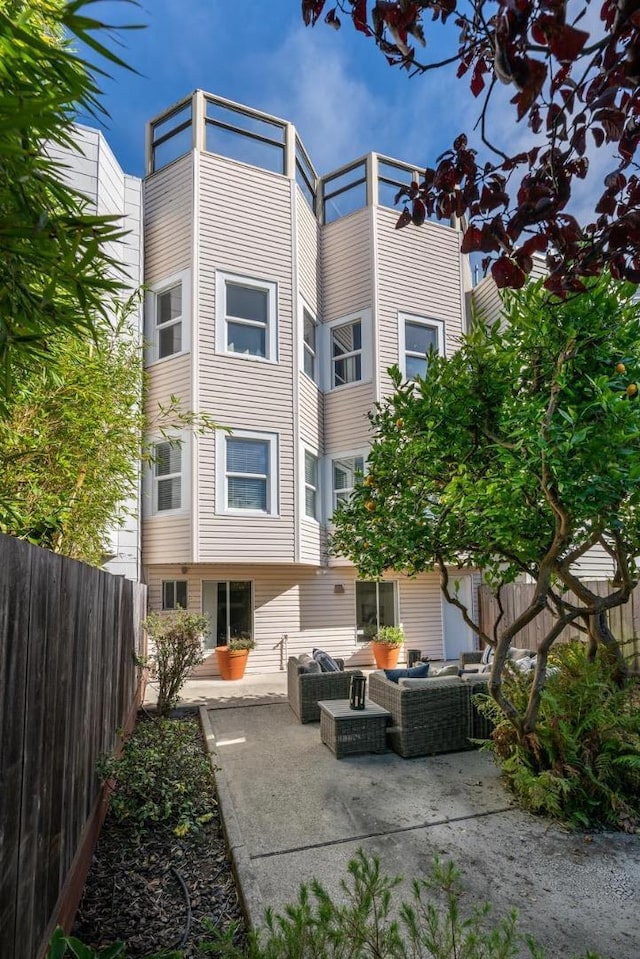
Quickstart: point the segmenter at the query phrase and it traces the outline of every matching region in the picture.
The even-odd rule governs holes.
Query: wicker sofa
[[[487,739],[491,731],[491,723],[479,713],[472,697],[477,693],[486,690],[488,677],[484,675],[470,675],[463,678],[448,676],[419,679],[400,679],[397,684],[387,679],[383,671],[371,673],[369,680],[369,696],[374,702],[388,710],[392,717],[387,732],[387,740],[393,751],[406,758],[470,749],[475,745],[469,739]]]
[[[461,653],[459,663],[460,668],[463,672],[480,673],[485,673],[490,672],[491,666],[482,662],[484,650],[475,650]],[[508,650],[508,659],[513,662],[531,658],[536,656],[535,650],[513,647]]]
[[[349,699],[351,676],[362,675],[361,671],[344,671],[344,660],[336,659],[341,672],[306,672],[306,663],[300,662],[297,657],[292,656],[288,658],[287,675],[287,693],[289,705],[301,723],[320,722],[319,700]]]

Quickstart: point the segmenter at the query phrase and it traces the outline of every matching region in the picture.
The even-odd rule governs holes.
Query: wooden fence
[[[97,758],[114,750],[120,729],[134,721],[138,678],[135,655],[142,652],[140,623],[144,613],[146,587],[0,534],[0,864],[0,956],[15,959],[38,959],[56,922],[71,919],[99,829],[101,791],[95,772]]]
[[[634,591],[627,603],[609,611],[608,616],[609,627],[618,640],[622,642],[623,653],[632,668],[638,670],[640,666],[640,585]],[[512,624],[530,603],[535,589],[534,584],[513,584],[503,588],[501,598],[505,616],[500,623],[506,626]],[[520,631],[512,644],[522,648],[537,649],[555,619],[550,612],[544,610],[530,623]],[[479,590],[480,624],[485,632],[492,636],[494,622],[498,614],[498,604],[490,589],[486,586],[481,586]],[[607,595],[609,591],[609,584],[605,580],[589,582],[588,587],[601,596]],[[569,626],[562,633],[560,639],[565,640],[578,634],[576,628]]]

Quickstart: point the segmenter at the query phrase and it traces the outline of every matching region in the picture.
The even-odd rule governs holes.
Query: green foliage
[[[116,821],[139,832],[145,829],[163,827],[180,836],[210,820],[214,803],[214,780],[210,764],[202,749],[201,735],[197,723],[190,721],[152,719],[138,723],[131,737],[125,744],[120,758],[107,757],[99,763],[98,773],[102,781],[115,780],[114,790],[110,798],[110,813]]]
[[[240,635],[230,638],[228,645],[231,651],[250,650],[254,649],[256,644],[254,639],[248,633],[244,633]]]
[[[46,144],[65,149],[74,148],[74,121],[77,114],[94,115],[102,112],[99,102],[100,91],[95,77],[105,71],[99,66],[93,66],[74,49],[77,44],[94,53],[102,64],[125,66],[100,40],[109,27],[89,15],[95,5],[87,0],[64,3],[57,0],[32,0],[28,2],[0,2],[0,315],[0,396],[10,395],[11,373],[55,362],[49,347],[64,332],[85,338],[94,334],[98,320],[108,321],[114,298],[123,292],[122,270],[109,251],[109,244],[123,235],[117,218],[87,212],[85,199],[63,182],[61,166],[44,148]]]
[[[209,622],[206,616],[189,613],[183,609],[179,609],[174,612],[162,614],[154,612],[149,615],[142,625],[146,630],[153,644],[153,650],[148,659],[147,664],[158,685],[157,714],[166,717],[179,700],[179,693],[192,668],[204,661],[203,638],[209,631]]]
[[[107,530],[127,517],[123,503],[137,492],[143,420],[140,404],[142,377],[140,351],[123,324],[112,330],[103,323],[95,328],[95,341],[89,342],[60,332],[51,342],[48,353],[50,361],[38,370],[17,370],[11,396],[5,404],[5,416],[0,418],[0,472],[4,478],[0,492],[0,531],[98,566],[104,561]]]
[[[381,626],[372,638],[376,642],[385,645],[394,647],[402,645],[405,641],[405,635],[403,629],[397,626]]]
[[[125,956],[124,943],[120,942],[96,950],[84,944],[74,936],[66,936],[59,926],[55,931],[50,941],[46,959],[64,959],[71,956],[75,959],[116,959]]]
[[[212,929],[212,940],[201,948],[203,953],[221,956],[225,959],[392,959],[514,959],[526,954],[534,959],[544,959],[545,953],[532,939],[518,932],[516,911],[501,919],[493,920],[490,904],[481,904],[465,916],[459,907],[464,893],[459,872],[453,863],[442,863],[436,858],[429,880],[414,880],[411,899],[400,903],[394,902],[394,892],[402,879],[383,876],[377,858],[369,858],[360,850],[348,865],[349,881],[342,881],[342,893],[335,901],[318,881],[301,887],[297,903],[288,906],[282,915],[267,911],[265,931],[251,932],[248,949],[243,951],[234,946],[228,933],[217,937]],[[598,959],[593,953],[586,953],[586,959]]]
[[[559,626],[577,620],[589,631],[590,651],[605,643],[621,679],[626,670],[624,659],[604,620],[604,610],[625,602],[638,581],[640,546],[640,402],[634,388],[640,380],[640,307],[633,300],[635,288],[605,279],[592,283],[588,291],[563,303],[551,303],[538,283],[509,298],[505,321],[491,326],[477,321],[451,358],[430,355],[426,378],[402,384],[398,370],[391,372],[395,392],[371,415],[375,434],[364,482],[334,515],[333,551],[351,558],[363,578],[377,578],[390,569],[415,574],[438,569],[448,599],[457,599],[448,577],[450,569],[480,568],[495,591],[526,573],[536,586],[530,604],[516,621],[499,618],[485,634],[467,609],[468,621],[496,651],[489,689],[522,737],[534,729],[544,675],[531,688],[524,712],[507,699],[500,677],[510,644],[517,643],[517,633],[547,607],[558,616]],[[594,544],[607,551],[614,567],[611,592],[606,600],[579,579],[579,562]],[[557,635],[550,631],[538,660],[539,666]]]
[[[637,681],[629,681],[620,688],[612,679],[611,666],[601,650],[593,661],[588,660],[582,643],[575,642],[556,647],[552,658],[553,666],[542,696],[536,731],[520,742],[494,702],[486,699],[478,705],[497,723],[490,745],[501,764],[505,781],[521,803],[534,812],[552,816],[576,827],[613,826],[634,832],[640,830],[640,688]],[[510,698],[522,709],[527,701],[531,677],[513,670],[508,679]]]

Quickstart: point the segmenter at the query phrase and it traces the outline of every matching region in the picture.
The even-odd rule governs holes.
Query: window
[[[208,617],[210,624],[210,632],[205,641],[208,648],[218,645],[226,645],[231,637],[253,636],[252,622],[253,618],[252,583],[248,581],[203,581],[202,586],[202,598],[203,614]]]
[[[352,456],[332,460],[332,510],[336,509],[340,503],[348,501],[357,483],[357,474],[362,474],[364,467],[364,456]]]
[[[186,351],[189,347],[189,294],[188,273],[184,272],[170,277],[153,287],[146,299],[146,335],[149,342],[148,362],[162,360]]]
[[[317,382],[317,322],[310,312],[305,308],[303,308],[303,348],[304,352],[303,363],[304,372],[315,382]]]
[[[162,581],[162,610],[174,610],[181,606],[182,610],[187,608],[187,581]]]
[[[333,388],[362,380],[362,330],[361,319],[337,326],[331,328],[331,387]]]
[[[319,520],[319,484],[318,457],[306,450],[305,451],[305,516],[310,519]]]
[[[277,361],[276,330],[276,283],[255,280],[227,274],[218,274],[217,291],[218,341],[221,345],[220,350],[250,358],[273,361]]]
[[[320,342],[318,353],[322,358],[322,388],[327,391],[369,381],[372,374],[372,352],[371,311],[367,309],[356,313],[346,315],[319,326],[317,331]]]
[[[399,321],[400,363],[405,379],[410,380],[418,377],[425,377],[427,373],[429,352],[434,351],[439,355],[444,355],[444,324],[440,321],[400,314]]]
[[[218,486],[224,493],[224,501],[218,503],[219,512],[240,512],[270,514],[277,514],[277,436],[273,434],[255,433],[237,431],[231,436],[222,436],[222,443],[224,452],[221,467],[223,474]]]
[[[358,641],[367,642],[380,626],[391,626],[396,625],[396,584],[392,582],[364,582],[356,581],[356,621]]]
[[[182,508],[182,446],[178,440],[168,440],[154,445],[153,473],[154,479],[154,512],[163,512]]]

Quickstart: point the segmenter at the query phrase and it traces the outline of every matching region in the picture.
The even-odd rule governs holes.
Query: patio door
[[[253,618],[252,585],[250,581],[202,581],[202,613],[209,619],[210,631],[206,639],[206,648],[212,649],[218,645],[226,645],[231,637],[253,636],[252,622]]]
[[[395,626],[397,622],[397,605],[396,582],[370,582],[356,581],[356,616],[357,638],[359,642],[368,642],[380,626]]]
[[[442,596],[442,615],[444,659],[449,660],[457,660],[461,652],[470,650],[474,648],[474,634],[470,627],[466,624],[459,609],[448,602]],[[458,585],[457,596],[467,609],[471,609],[472,593],[472,577],[467,575],[454,578]]]

